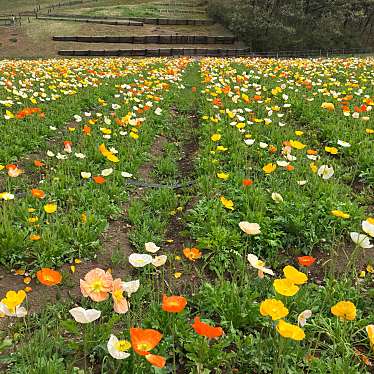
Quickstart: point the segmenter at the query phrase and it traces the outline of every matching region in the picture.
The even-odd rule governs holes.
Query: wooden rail
[[[102,19],[98,19],[76,18],[54,17],[46,16],[37,16],[37,19],[42,20],[55,20],[73,22],[91,23],[100,24],[112,25],[119,26],[143,26],[143,23],[141,22],[129,20],[120,20]]]
[[[188,35],[147,35],[143,36],[53,36],[52,40],[56,41],[69,42],[99,43],[120,43],[143,44],[232,44],[235,42],[236,38],[232,36],[210,36]]]
[[[133,17],[126,17],[94,16],[71,14],[72,15],[56,14],[52,13],[47,15],[39,15],[38,18],[47,17],[51,19],[55,18],[59,20],[65,19],[69,19],[73,18],[80,19],[97,20],[95,19],[104,20],[118,21],[125,20],[142,23],[145,24],[168,25],[210,25],[214,24],[214,21],[210,19],[184,19],[162,18]]]
[[[108,50],[59,50],[58,54],[62,56],[107,56],[148,57],[177,56],[199,56],[222,57],[236,57],[248,55],[248,50],[244,49],[218,49],[196,48],[161,48],[159,49],[130,49]]]

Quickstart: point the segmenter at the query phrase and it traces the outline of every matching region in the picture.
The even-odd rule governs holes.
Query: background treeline
[[[321,49],[374,47],[374,0],[208,0],[208,10],[211,17],[222,23],[249,46],[254,51]]]

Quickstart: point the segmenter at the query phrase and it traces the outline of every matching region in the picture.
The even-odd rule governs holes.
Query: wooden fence
[[[120,43],[143,44],[232,44],[235,42],[236,38],[232,36],[210,36],[188,35],[147,35],[143,36],[54,36],[51,38],[55,41],[72,42],[95,43]]]
[[[92,16],[84,15],[73,14],[69,15],[62,14],[58,14],[50,13],[52,14],[38,16],[38,18],[48,17],[49,18],[55,18],[59,20],[66,19],[83,19],[94,20],[98,19],[103,20],[116,20],[114,21],[126,20],[136,22],[140,22],[144,24],[169,25],[211,25],[215,22],[210,19],[180,19],[158,18],[129,17]]]
[[[160,8],[159,11],[161,13],[171,13],[176,14],[174,13],[187,14],[198,14],[202,15],[207,14],[206,10],[197,10],[192,8],[190,9],[185,9],[169,8],[171,9],[165,8]]]
[[[108,50],[59,50],[58,54],[62,56],[106,56],[147,57],[179,56],[200,56],[223,57],[234,57],[245,56],[248,54],[248,50],[244,49],[217,49],[195,48],[162,48],[158,49],[130,49]]]
[[[91,23],[98,24],[112,25],[119,26],[143,26],[143,23],[141,22],[129,20],[120,20],[102,19],[98,19],[76,18],[54,17],[46,16],[37,16],[37,19],[42,20],[55,20],[73,22]]]
[[[196,48],[162,48],[158,49],[130,49],[108,50],[61,50],[57,53],[62,56],[102,56],[151,57],[174,56],[195,56],[218,57],[252,57],[275,58],[302,58],[307,57],[311,58],[320,57],[343,56],[374,54],[374,48],[366,49],[341,49],[319,50],[297,51],[282,51],[258,52],[250,51],[250,49],[218,49]]]
[[[12,15],[8,15],[6,16],[0,15],[0,25],[3,26],[10,26],[21,25],[21,17]]]

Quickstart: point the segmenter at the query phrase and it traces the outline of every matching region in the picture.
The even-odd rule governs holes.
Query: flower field
[[[146,59],[118,59],[0,60],[0,221],[0,372],[21,374],[100,373],[372,373],[374,364],[374,116],[374,58],[272,60],[243,58],[229,59],[152,58]]]

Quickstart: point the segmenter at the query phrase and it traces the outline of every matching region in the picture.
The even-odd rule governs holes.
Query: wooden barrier
[[[161,9],[161,8],[159,9],[160,13],[172,13],[191,14],[198,14],[203,15],[201,14],[205,14],[208,12],[205,10],[196,10],[192,8],[193,9],[179,9],[175,8],[167,9]]]
[[[102,24],[120,26],[143,26],[142,22],[133,21],[129,20],[122,20],[98,19],[76,18],[55,17],[45,16],[37,16],[37,19],[42,20],[54,20],[76,22],[89,23]]]
[[[232,44],[235,42],[236,38],[232,36],[210,36],[188,35],[147,35],[143,36],[53,36],[52,40],[56,41],[67,42],[99,43],[120,43],[143,44]]]
[[[167,25],[195,25],[193,26],[202,25],[210,25],[214,24],[214,21],[210,19],[184,19],[162,18],[154,18],[132,17],[124,17],[96,16],[80,15],[74,14],[68,15],[62,14],[58,14],[50,13],[52,14],[38,16],[38,18],[49,17],[47,18],[68,19],[83,19],[94,20],[98,19],[103,20],[118,20],[116,21],[125,20],[146,24]]]
[[[161,48],[159,49],[130,49],[108,50],[59,50],[57,55],[64,56],[115,56],[138,57],[149,57],[172,56],[198,56],[221,57],[236,57],[249,55],[249,49],[217,49],[195,48]]]

